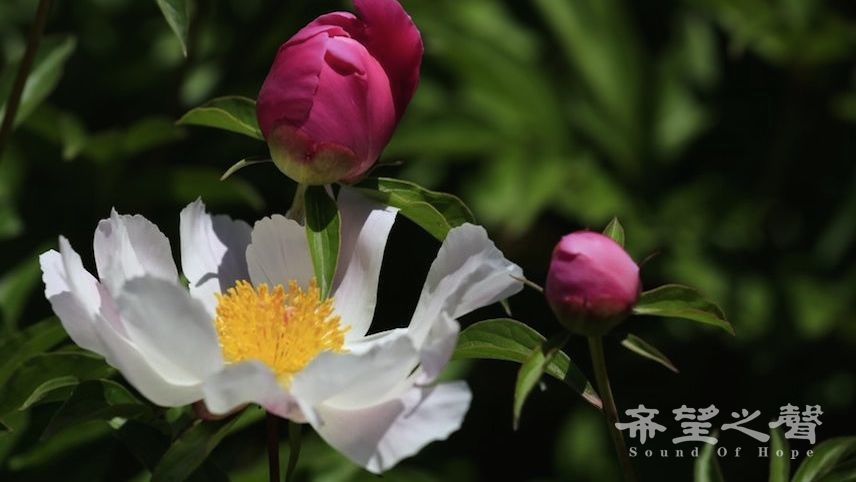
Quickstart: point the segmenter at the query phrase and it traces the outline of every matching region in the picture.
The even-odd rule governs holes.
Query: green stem
[[[267,433],[267,445],[269,465],[269,478],[270,482],[280,482],[279,440],[279,435],[278,431],[279,421],[277,416],[268,412],[266,417]]]
[[[618,422],[618,415],[609,380],[604,353],[602,336],[591,336],[588,338],[598,391],[603,403],[603,410],[607,420],[609,431],[623,471],[625,482],[635,482],[636,479],[622,433],[616,426]]]
[[[295,470],[297,466],[300,454],[302,442],[302,425],[294,422],[289,422],[289,434],[290,448],[289,457],[285,480],[287,482],[291,482]]]
[[[298,221],[299,223],[303,223],[305,219],[305,194],[308,186],[304,184],[298,184],[296,188],[292,204],[286,215],[289,218]]]
[[[29,33],[26,49],[14,81],[10,95],[6,104],[5,115],[0,126],[0,159],[13,129],[15,120],[27,79],[30,73],[42,37],[48,14],[52,4],[52,0],[40,0],[36,13],[35,21]]]

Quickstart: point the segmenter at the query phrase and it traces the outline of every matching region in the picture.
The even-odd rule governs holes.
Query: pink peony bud
[[[639,268],[623,248],[609,237],[593,232],[581,231],[564,236],[554,249],[545,289],[547,300],[561,323],[572,332],[587,335],[602,335],[609,331],[626,317],[638,300],[641,288]]]
[[[327,13],[306,26],[280,48],[258,96],[257,114],[260,127],[276,164],[286,175],[301,183],[318,185],[341,181],[354,183],[373,166],[387,144],[413,96],[419,82],[423,46],[420,34],[409,16],[397,0],[355,0],[357,16],[344,12]]]

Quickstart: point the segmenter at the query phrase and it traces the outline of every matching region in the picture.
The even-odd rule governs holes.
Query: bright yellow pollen
[[[316,356],[325,351],[342,352],[347,329],[340,328],[340,318],[334,315],[333,299],[321,300],[317,283],[313,280],[306,291],[302,290],[295,281],[290,282],[287,290],[280,284],[271,291],[266,284],[259,285],[258,290],[246,281],[240,281],[225,293],[217,295],[218,303],[215,324],[226,361],[232,363],[254,360],[268,365],[276,374],[281,383],[288,385],[293,376],[307,366]]]

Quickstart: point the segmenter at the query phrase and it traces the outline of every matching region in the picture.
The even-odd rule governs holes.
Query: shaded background
[[[674,281],[696,286],[724,306],[738,336],[675,320],[633,319],[624,325],[665,352],[682,371],[677,376],[608,342],[607,352],[620,411],[643,403],[662,412],[657,420],[670,428],[644,447],[673,448],[669,438],[680,434],[670,412],[677,406],[718,406],[722,424],[734,409],[762,410],[760,429],[785,403],[822,405],[819,440],[853,432],[856,268],[853,245],[856,226],[856,6],[845,0],[688,0],[635,2],[615,0],[404,0],[427,42],[422,85],[383,159],[403,164],[380,172],[460,195],[506,253],[537,283],[544,279],[551,248],[562,234],[581,228],[601,229],[615,214],[627,227],[628,249],[637,261],[656,253],[642,268],[645,287]],[[225,183],[217,179],[227,167],[245,156],[267,154],[263,144],[221,131],[174,126],[175,118],[212,97],[233,94],[255,97],[279,44],[320,13],[351,6],[332,1],[197,0],[190,35],[190,56],[186,60],[153,1],[77,0],[55,2],[40,55],[42,90],[32,93],[0,167],[0,312],[6,333],[17,330],[52,314],[42,296],[36,256],[65,234],[92,268],[91,241],[95,225],[114,206],[122,213],[141,213],[160,226],[177,247],[178,211],[200,194],[212,210],[250,220],[287,209],[294,186],[268,165],[245,169]],[[474,404],[461,431],[404,462],[385,480],[616,480],[617,470],[602,419],[568,388],[550,380],[530,399],[518,433],[510,430],[515,364],[485,361],[454,365],[449,376],[466,377],[474,391]],[[0,434],[0,480],[147,480],[148,474],[102,422],[72,428],[43,443],[37,437],[57,405],[46,402],[19,416],[22,430]],[[398,219],[384,264],[376,326],[402,326],[409,318],[438,243],[404,219]],[[0,7],[0,98],[6,99],[37,1],[3,0]],[[264,479],[262,428],[257,423],[234,433],[216,452],[216,463],[237,481]],[[307,480],[374,480],[341,459],[312,436],[300,464]],[[722,460],[727,479],[764,480],[767,461],[755,458],[755,441],[731,431],[721,438],[721,446],[744,446],[743,458]],[[529,290],[511,300],[515,317],[548,334],[557,329],[540,295]],[[655,458],[636,461],[643,480],[689,480],[693,461]],[[589,374],[584,342],[576,339],[566,351]],[[473,320],[502,313],[494,307],[467,318]]]

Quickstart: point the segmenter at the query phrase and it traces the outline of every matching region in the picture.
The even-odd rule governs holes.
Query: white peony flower
[[[141,393],[159,406],[182,406],[202,399],[210,412],[223,415],[248,403],[257,403],[270,412],[297,422],[308,422],[332,446],[371,472],[380,473],[434,440],[444,439],[459,428],[472,398],[465,382],[435,383],[456,346],[460,316],[514,294],[522,288],[520,268],[504,258],[480,226],[466,225],[451,230],[430,270],[410,326],[366,336],[373,317],[383,252],[397,211],[378,206],[347,187],[339,195],[342,229],[339,264],[330,298],[321,302],[303,226],[278,214],[258,221],[252,229],[246,223],[208,214],[201,200],[188,205],[180,215],[181,264],[190,289],[181,284],[167,238],[146,218],[115,213],[98,224],[93,245],[99,279],[91,276],[65,237],[59,239],[59,252],[52,250],[40,256],[46,295],[71,338],[80,346],[103,355]]]

